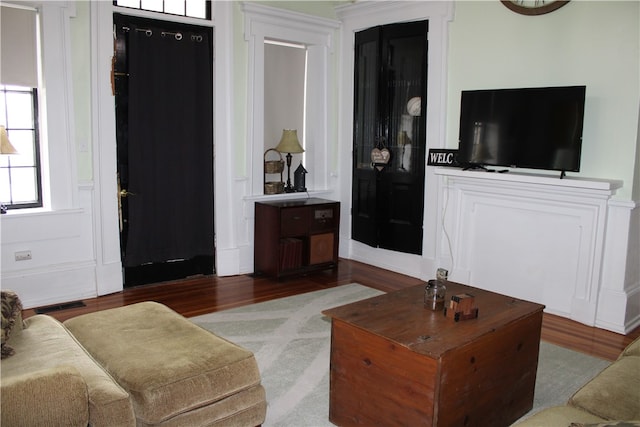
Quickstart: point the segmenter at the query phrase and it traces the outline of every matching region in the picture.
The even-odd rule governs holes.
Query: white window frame
[[[45,210],[59,210],[79,208],[78,197],[76,152],[75,148],[73,82],[71,59],[70,19],[76,15],[74,2],[49,2],[43,1],[35,5],[39,12],[41,73],[40,126],[43,191],[43,205]]]
[[[249,57],[247,131],[247,171],[250,176],[250,194],[255,196],[264,194],[263,179],[263,169],[264,153],[266,149],[264,138],[264,51],[265,39],[277,40],[307,46],[307,81],[314,84],[307,84],[305,124],[305,156],[308,173],[306,177],[307,187],[311,190],[327,190],[329,186],[329,136],[332,132],[329,128],[329,95],[332,74],[330,58],[333,48],[334,33],[340,27],[338,21],[251,3],[243,3],[242,8],[245,15],[245,39],[249,44]]]
[[[182,3],[184,7],[180,13],[169,11],[167,11],[167,0],[163,0],[161,4],[161,10],[156,5],[161,3],[157,1],[151,3],[157,8],[155,9],[149,9],[145,3],[149,4],[150,3],[143,0],[113,0],[113,4],[115,7],[130,8],[134,10],[145,11],[183,17],[200,19],[207,21],[211,21],[211,16],[213,12],[212,0],[201,0],[200,5],[205,7],[204,16],[198,16],[189,11],[188,2],[187,0]],[[207,16],[207,6],[209,9],[209,16]],[[169,3],[176,3],[174,0]]]
[[[32,7],[38,11],[39,29],[38,51],[39,57],[39,120],[42,194],[42,208],[13,209],[9,211],[12,215],[27,214],[40,211],[53,211],[78,208],[78,194],[74,123],[73,80],[71,62],[70,19],[76,15],[75,4],[71,1],[19,1],[14,3],[20,7]]]
[[[0,92],[4,92],[5,101],[7,93],[14,92],[29,94],[30,100],[30,114],[32,118],[29,129],[23,130],[32,130],[32,147],[33,153],[32,157],[33,165],[14,165],[10,156],[5,167],[1,167],[8,170],[9,180],[7,183],[11,197],[7,200],[2,200],[5,206],[11,209],[26,209],[39,208],[43,206],[42,180],[42,169],[40,155],[39,119],[40,115],[39,110],[39,88],[22,86],[2,85]],[[17,200],[12,196],[21,185],[13,182],[14,172],[22,169],[33,169],[34,177],[34,181],[31,187],[35,196],[32,200]],[[9,108],[8,101],[4,106],[7,115],[10,109],[13,115],[16,113],[16,108]],[[12,129],[9,123],[7,123],[7,130],[10,135]]]

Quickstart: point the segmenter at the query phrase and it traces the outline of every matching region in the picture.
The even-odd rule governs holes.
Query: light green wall
[[[91,82],[90,65],[90,2],[78,1],[76,5],[76,17],[72,19],[70,24],[72,53],[73,91],[75,131],[75,136],[77,151],[78,179],[82,181],[92,181],[92,164],[91,123],[91,107],[90,86]]]
[[[460,92],[466,89],[567,85],[587,85],[581,173],[575,175],[582,177],[623,180],[625,184],[616,197],[624,199],[631,199],[634,174],[638,174],[637,158],[640,87],[640,1],[572,1],[561,9],[546,15],[529,17],[515,14],[496,1],[456,1],[454,22],[451,22],[448,72],[447,147],[457,147]]]
[[[456,1],[454,19],[450,26],[446,128],[446,147],[457,147],[460,90],[468,89],[585,84],[587,89],[581,172],[576,176],[624,180],[624,186],[617,194],[617,198],[640,200],[640,156],[639,152],[640,68],[640,1],[588,1],[574,0],[564,7],[548,15],[532,17],[517,15],[506,8],[497,0],[481,1]],[[89,2],[78,1],[77,16],[72,22],[72,29],[76,139],[79,145],[83,140],[91,141],[90,110]],[[235,163],[238,176],[245,175],[246,156],[247,44],[244,38],[244,22],[240,2],[234,2],[233,15],[234,57],[233,82],[235,103],[233,108],[236,151]],[[345,2],[301,1],[266,1],[268,5],[331,18],[335,17],[333,5]],[[89,151],[78,151],[78,175],[81,180],[92,179],[90,142]]]

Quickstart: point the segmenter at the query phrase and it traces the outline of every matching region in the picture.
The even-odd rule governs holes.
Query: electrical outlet
[[[27,251],[23,251],[15,252],[15,261],[20,261],[31,260],[32,258],[32,254],[30,250],[25,250]]]

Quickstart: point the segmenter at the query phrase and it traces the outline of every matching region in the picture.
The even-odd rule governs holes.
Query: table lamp
[[[293,129],[283,129],[282,137],[279,143],[275,148],[275,150],[281,153],[286,153],[287,177],[287,183],[285,188],[285,192],[294,192],[295,190],[291,183],[290,174],[290,170],[292,159],[291,153],[302,153],[304,150],[298,141],[297,130]]]
[[[13,146],[10,142],[8,138],[8,134],[5,126],[0,125],[0,154],[6,155],[13,154],[17,154],[18,152]],[[3,204],[0,203],[0,213],[4,215],[7,211],[7,207]]]
[[[13,146],[10,142],[8,138],[8,134],[5,126],[0,125],[0,154],[17,154],[18,152]]]

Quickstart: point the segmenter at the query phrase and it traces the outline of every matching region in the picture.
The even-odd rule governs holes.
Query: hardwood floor
[[[59,310],[47,313],[61,321],[82,314],[126,305],[149,300],[160,302],[185,316],[189,317],[269,300],[338,286],[354,282],[387,292],[421,284],[421,280],[354,261],[340,259],[338,268],[314,273],[299,277],[277,280],[249,275],[225,277],[208,276],[129,288],[119,293],[83,300],[85,306]],[[581,324],[558,316],[544,314],[542,330],[542,340],[609,360],[614,360],[627,345],[640,335],[640,326],[626,336]],[[35,314],[35,309],[27,309],[22,313],[25,318]]]

